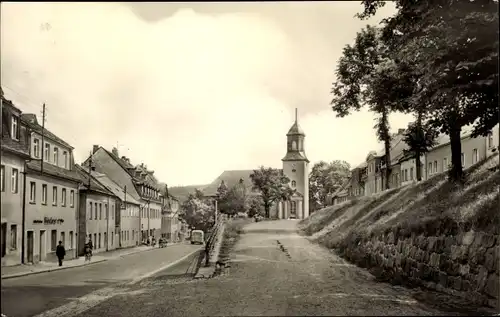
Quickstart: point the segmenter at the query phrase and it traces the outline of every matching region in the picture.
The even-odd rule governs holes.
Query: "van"
[[[205,241],[204,238],[204,232],[201,230],[193,230],[191,233],[191,244],[201,244],[203,245]]]

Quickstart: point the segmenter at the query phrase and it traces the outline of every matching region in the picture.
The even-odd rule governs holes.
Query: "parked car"
[[[202,230],[193,230],[191,233],[191,244],[205,244],[204,233]]]

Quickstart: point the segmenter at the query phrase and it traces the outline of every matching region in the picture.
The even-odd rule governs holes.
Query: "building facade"
[[[121,188],[126,190],[134,199],[140,203],[138,216],[139,222],[139,241],[144,242],[148,239],[150,240],[154,237],[157,241],[161,234],[161,212],[162,206],[160,194],[160,189],[154,176],[154,171],[149,171],[144,164],[134,166],[126,156],[119,157],[116,147],[110,152],[98,145],[94,145],[91,157],[82,164],[83,168],[88,168],[90,160],[95,171],[104,174]],[[122,241],[133,241],[132,236],[135,236],[135,229],[124,230],[123,227],[118,231]],[[129,222],[131,226],[135,217],[131,216]],[[128,215],[128,209],[125,209],[125,214]]]
[[[21,120],[21,110],[15,107],[10,100],[5,99],[2,90],[1,95],[2,109],[1,113],[2,121],[1,163],[0,170],[1,217],[1,253],[2,257],[1,266],[16,265],[21,263],[23,198],[25,163],[29,158],[29,134],[26,126]]]
[[[78,191],[81,180],[74,168],[73,147],[40,125],[34,114],[22,114],[22,120],[28,127],[30,131],[30,139],[31,161],[27,163],[26,185],[25,250],[25,261],[32,263],[40,261],[57,261],[55,250],[60,240],[66,248],[66,259],[76,258],[77,254],[78,228],[78,206],[79,202]]]
[[[119,199],[113,193],[103,186],[92,177],[89,171],[84,170],[81,166],[75,165],[75,169],[83,181],[80,186],[79,195],[79,206],[78,229],[79,235],[77,251],[79,256],[83,256],[85,244],[92,240],[93,248],[93,254],[108,251],[118,248],[118,244],[114,237],[115,229],[115,207],[119,203]]]

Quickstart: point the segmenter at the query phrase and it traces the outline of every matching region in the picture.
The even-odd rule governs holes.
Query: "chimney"
[[[113,147],[112,151],[113,152],[111,153],[117,157],[119,157],[118,149],[115,147]]]
[[[93,145],[93,151],[92,152],[93,154],[96,153],[99,148],[99,145]]]
[[[398,134],[403,134],[405,131],[405,129],[398,129]]]

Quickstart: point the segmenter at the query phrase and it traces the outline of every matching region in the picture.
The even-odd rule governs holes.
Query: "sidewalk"
[[[19,265],[1,268],[1,279],[5,279],[41,273],[72,268],[95,264],[109,260],[116,259],[120,257],[130,255],[135,253],[158,249],[158,247],[144,246],[139,246],[132,248],[120,249],[99,253],[93,256],[90,262],[85,262],[85,257],[80,257],[76,259],[68,260],[63,262],[63,266],[59,267],[57,262],[40,262],[36,264]],[[174,245],[179,243],[172,243],[168,246]]]

